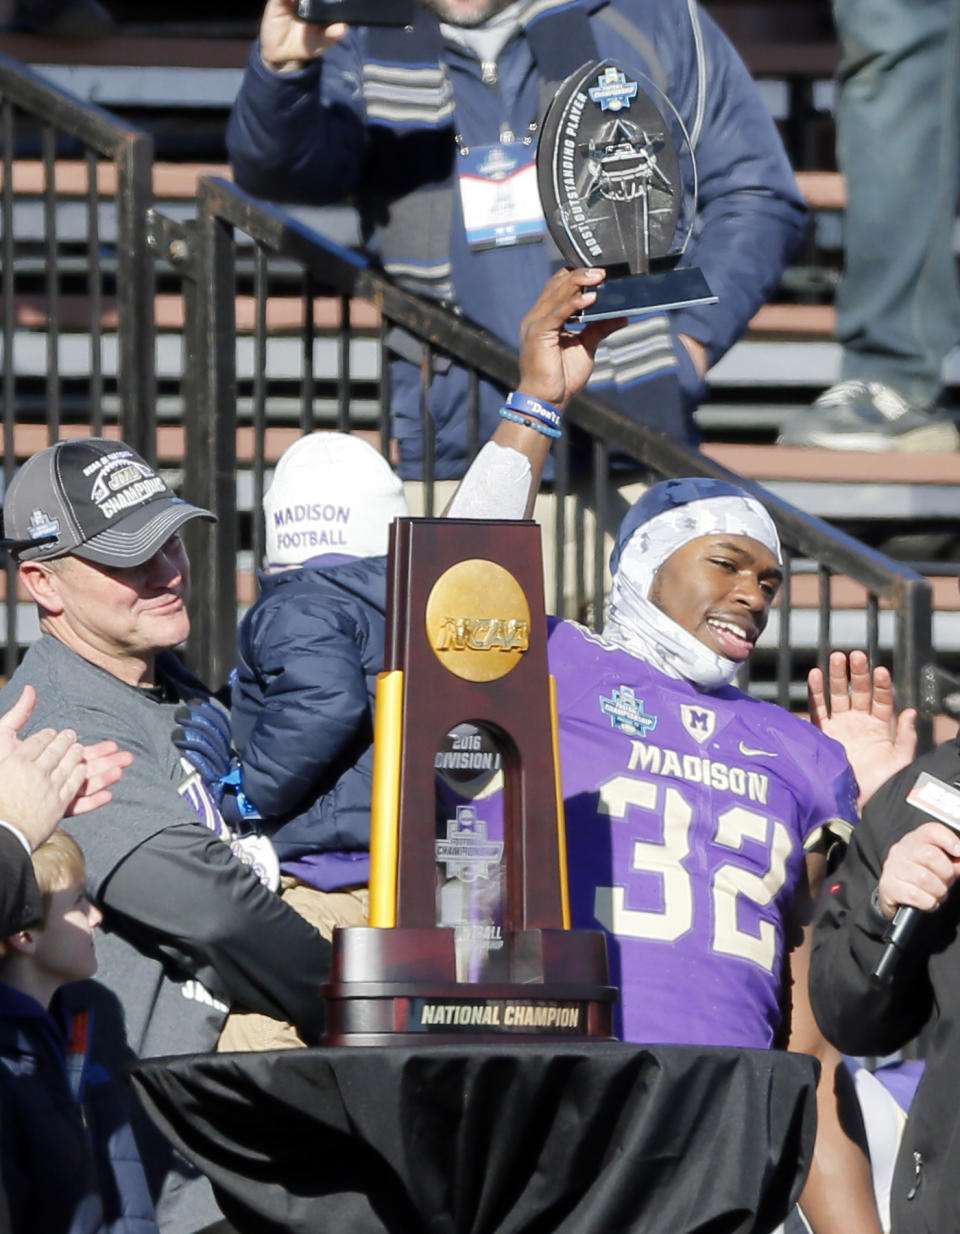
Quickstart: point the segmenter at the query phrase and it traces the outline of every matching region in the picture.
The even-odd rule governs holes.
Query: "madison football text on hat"
[[[104,566],[120,568],[145,563],[185,522],[197,517],[215,521],[214,514],[179,499],[150,465],[124,443],[98,437],[58,442],[34,455],[22,465],[9,485],[3,502],[5,545],[20,561],[45,560],[74,555]]]
[[[315,557],[333,554],[354,557],[382,556],[387,553],[389,528],[394,518],[410,515],[401,482],[382,455],[362,438],[337,432],[315,432],[299,439],[285,451],[278,462],[271,485],[263,499],[266,559],[268,566],[300,565]]]

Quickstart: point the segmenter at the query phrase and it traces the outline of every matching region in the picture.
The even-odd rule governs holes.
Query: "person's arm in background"
[[[810,1170],[798,1203],[815,1234],[881,1234],[882,1228],[876,1205],[864,1130],[853,1084],[838,1050],[826,1040],[814,1016],[809,993],[809,975],[812,929],[812,905],[821,890],[826,862],[822,853],[810,853],[806,859],[806,880],[796,896],[794,928],[802,932],[797,946],[790,952],[791,1010],[788,1050],[807,1053],[817,1059],[821,1068],[817,1091],[817,1133]]]
[[[109,926],[144,953],[163,960],[177,978],[197,977],[210,992],[235,1007],[292,1022],[308,1045],[317,1042],[323,1026],[323,1006],[319,991],[329,977],[331,944],[262,883],[252,868],[234,855],[228,845],[199,823],[193,809],[147,757],[139,757],[124,780],[123,790],[96,820],[99,827],[114,814],[122,821],[125,812],[147,809],[158,821],[158,830],[135,848],[118,844],[116,864],[104,873],[94,891]],[[83,847],[83,833],[76,834]]]
[[[584,388],[592,372],[596,348],[602,340],[625,324],[625,318],[594,322],[575,332],[565,325],[573,314],[591,305],[597,296],[593,289],[604,280],[603,269],[561,269],[552,276],[521,324],[518,392],[546,402],[562,412],[572,398]],[[530,518],[552,438],[527,425],[503,417],[489,442],[481,449],[443,513],[445,517]]]
[[[239,92],[229,118],[226,137],[228,154],[237,184],[250,193],[270,200],[318,204],[344,199],[356,188],[367,148],[361,86],[362,66],[355,35],[343,23],[321,28],[294,18],[295,0],[268,0],[262,17],[259,37],[251,52]]]

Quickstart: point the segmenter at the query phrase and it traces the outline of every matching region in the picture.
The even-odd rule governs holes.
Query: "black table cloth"
[[[151,1115],[178,1148],[212,1179],[225,1214],[242,1234],[640,1234],[741,1234],[772,1230],[795,1200],[811,1158],[815,1124],[815,1062],[806,1056],[777,1052],[595,1043],[543,1045],[361,1047],[178,1057],[140,1062],[131,1072],[135,1088]]]

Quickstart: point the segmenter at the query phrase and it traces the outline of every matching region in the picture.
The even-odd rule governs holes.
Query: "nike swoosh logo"
[[[754,748],[747,745],[741,740],[739,743],[739,752],[746,757],[762,756],[771,757],[777,757],[777,753],[758,748]]]

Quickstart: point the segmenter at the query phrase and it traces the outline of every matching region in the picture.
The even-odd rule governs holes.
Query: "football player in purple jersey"
[[[879,1222],[852,1089],[838,1053],[823,1039],[811,1012],[807,987],[810,918],[833,837],[843,837],[857,820],[857,784],[841,746],[780,707],[752,698],[731,684],[757,643],[783,578],[777,530],[761,504],[738,487],[715,480],[687,479],[656,484],[627,514],[616,541],[608,621],[601,637],[570,621],[550,620],[549,662],[557,683],[573,924],[607,930],[614,970],[621,987],[621,1028],[625,1040],[762,1047],[781,1046],[813,1054],[821,1063],[816,1150],[800,1203],[816,1234],[880,1234]],[[462,516],[529,510],[551,438],[542,428],[579,388],[587,353],[562,325],[576,290],[558,273],[524,324],[524,390],[546,405],[542,417],[534,406],[526,423],[514,412],[482,454],[447,512]],[[526,459],[526,469],[505,459],[512,453]]]

